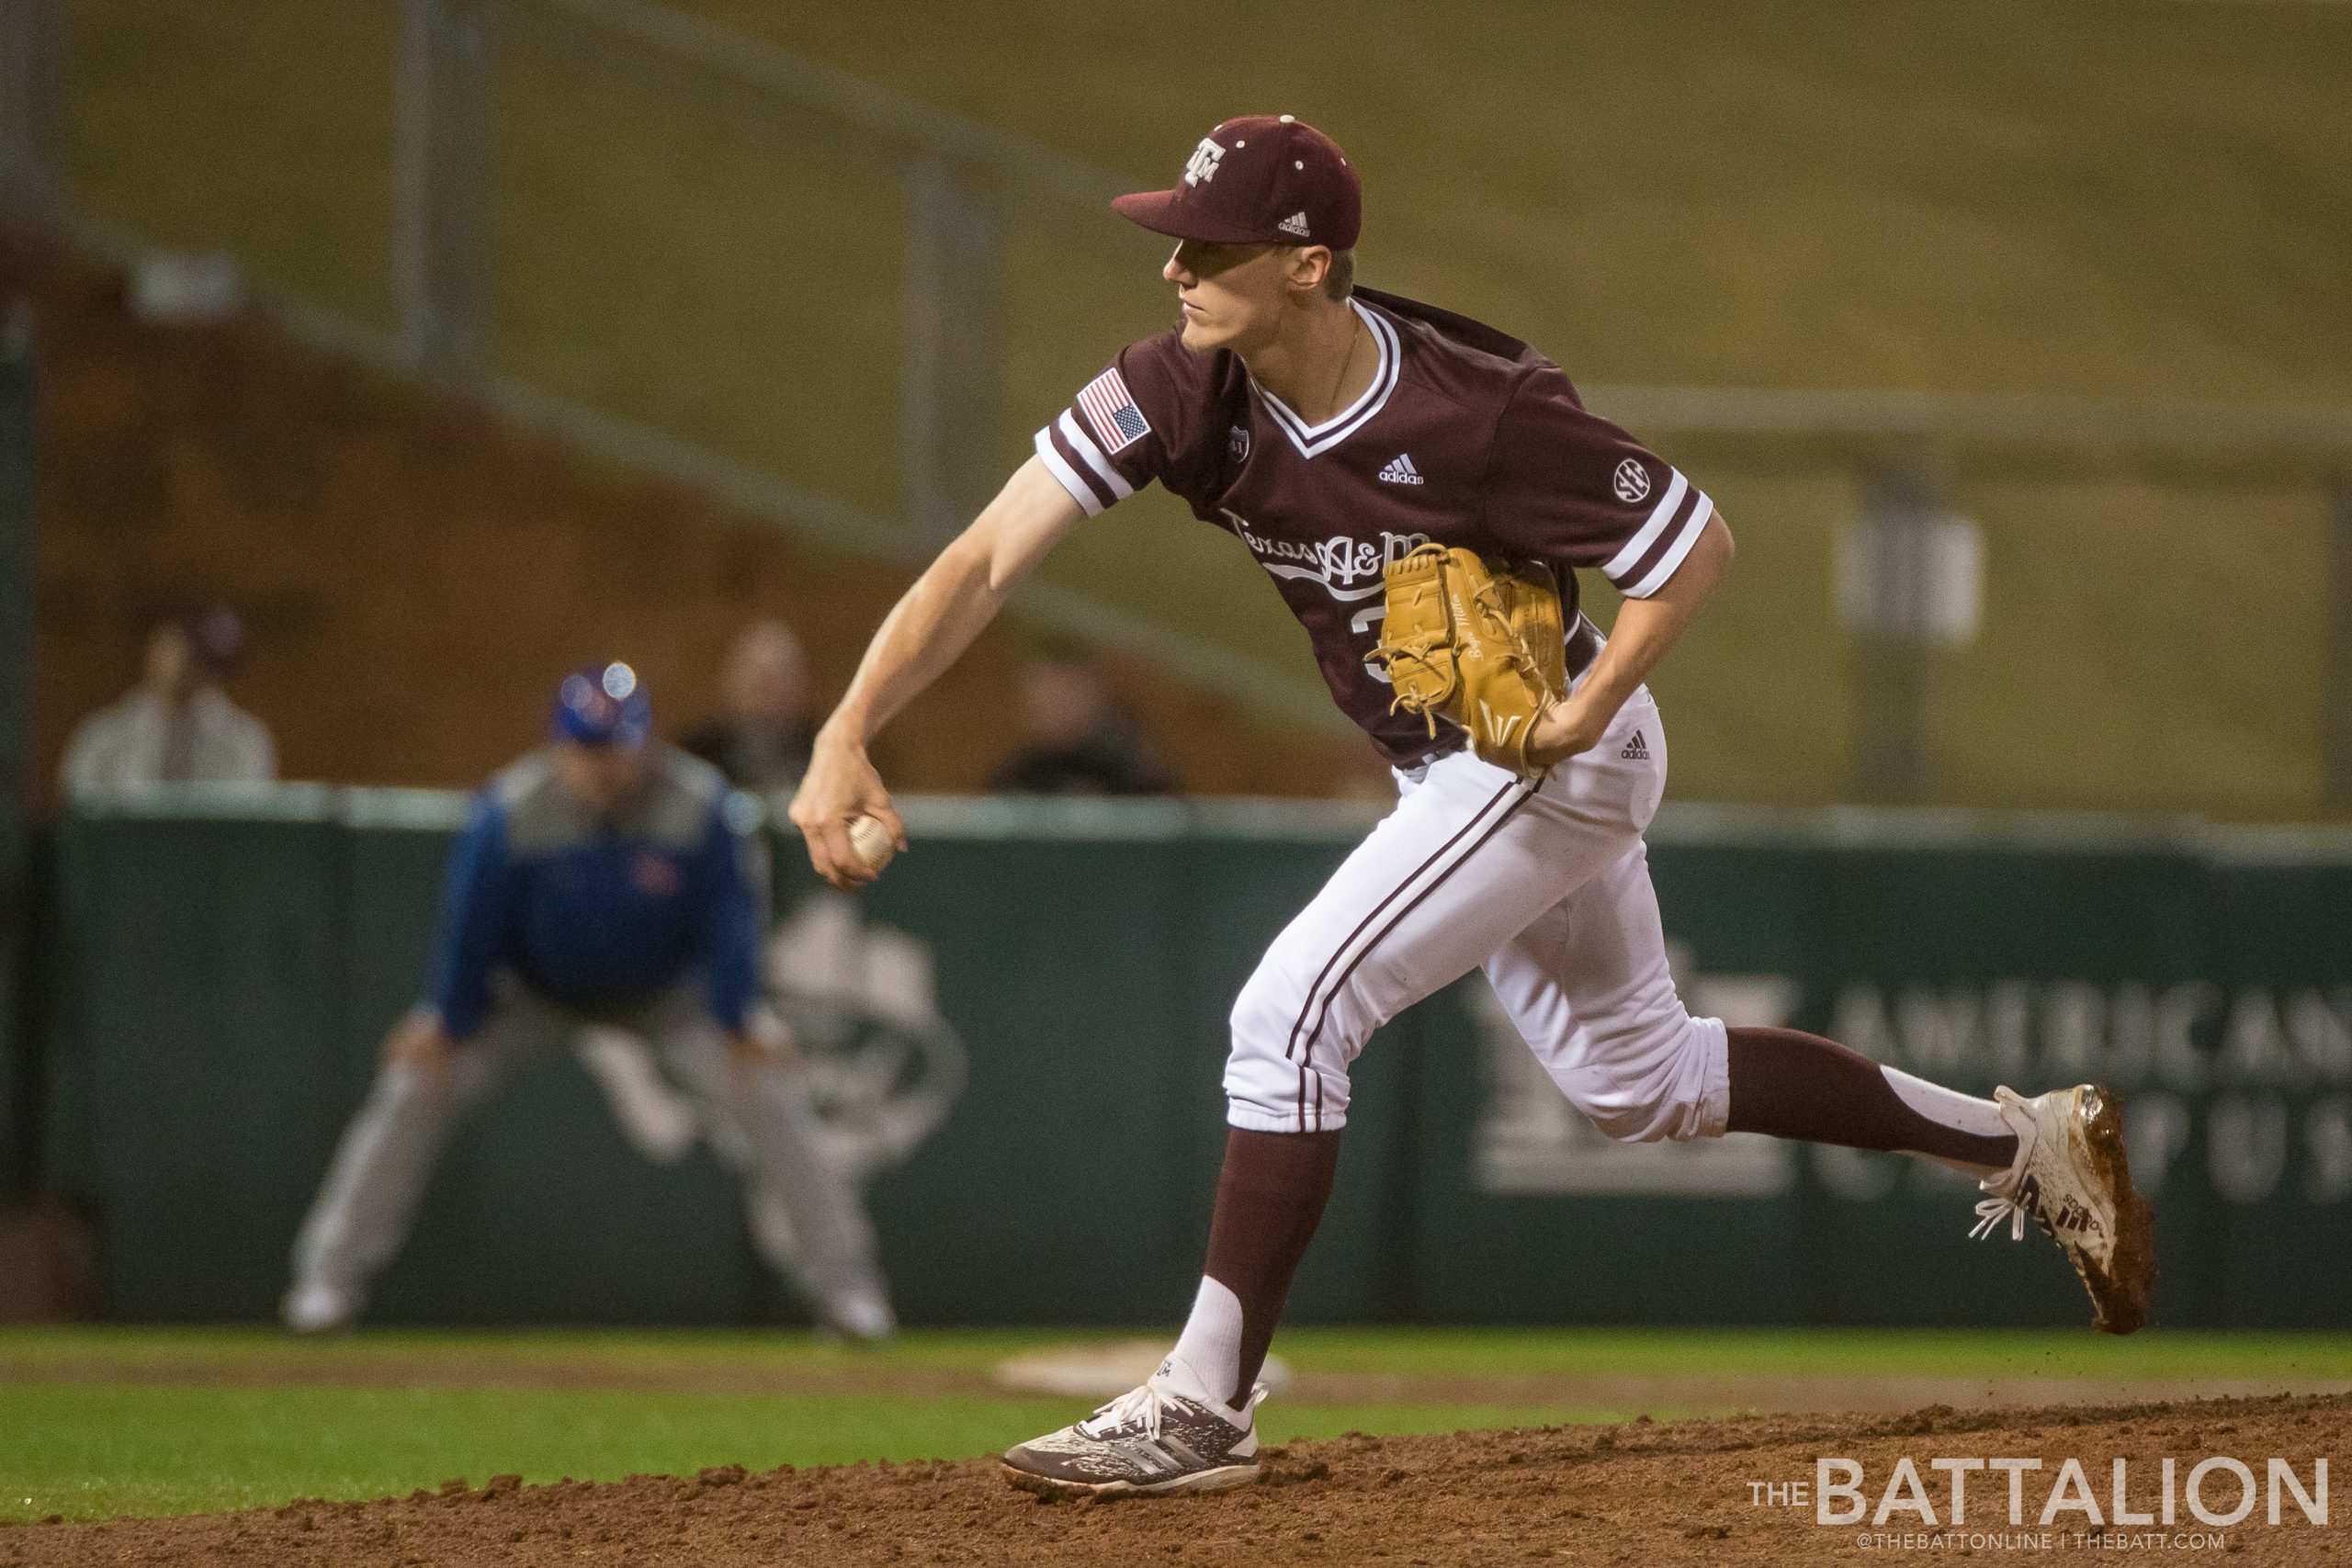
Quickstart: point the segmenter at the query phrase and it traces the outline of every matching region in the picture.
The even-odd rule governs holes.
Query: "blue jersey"
[[[479,795],[448,871],[432,998],[450,1036],[463,1040],[480,1026],[491,1004],[491,975],[502,966],[558,1005],[591,1011],[622,1009],[648,1000],[689,974],[702,975],[715,1019],[729,1031],[743,1029],[752,1002],[759,919],[751,813],[714,768],[662,745],[645,792],[612,821],[597,821],[560,787],[548,753],[536,752],[501,773]]]

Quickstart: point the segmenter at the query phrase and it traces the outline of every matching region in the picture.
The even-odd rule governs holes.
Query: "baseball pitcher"
[[[865,814],[903,833],[866,750],[873,735],[958,655],[1057,540],[1156,479],[1254,556],[1306,629],[1332,696],[1396,770],[1400,801],[1276,940],[1235,1001],[1225,1083],[1229,1130],[1204,1269],[1189,1321],[1156,1376],[1086,1420],[1009,1450],[1008,1478],[1031,1491],[1174,1493],[1256,1480],[1256,1383],[1290,1280],[1330,1193],[1353,1059],[1380,1023],[1476,967],[1563,1094],[1613,1138],[1690,1140],[1741,1131],[1932,1156],[1982,1179],[1979,1233],[2033,1218],[2057,1240],[2089,1288],[2098,1326],[2121,1334],[2141,1325],[2151,1275],[2147,1208],[2129,1183],[2116,1102],[2092,1086],[1979,1100],[1878,1065],[1830,1041],[1787,1030],[1735,1028],[1686,1011],[1670,974],[1643,840],[1666,783],[1667,733],[1644,681],[1706,604],[1733,559],[1732,534],[1699,486],[1616,426],[1589,412],[1561,368],[1521,341],[1444,310],[1351,286],[1362,203],[1357,171],[1331,139],[1287,116],[1228,119],[1198,142],[1172,189],[1118,197],[1117,211],[1175,243],[1162,271],[1182,312],[1177,327],[1125,348],[1035,436],[1035,454],[889,614],[820,739],[792,814],[819,871],[843,886],[868,877],[845,825]],[[1624,599],[1607,639],[1578,610],[1578,571],[1600,571]]]
[[[356,1320],[371,1277],[398,1249],[449,1130],[516,1064],[598,1023],[641,1037],[742,1156],[753,1191],[785,1210],[791,1244],[771,1240],[779,1227],[753,1224],[766,1260],[797,1286],[830,1329],[856,1339],[886,1339],[895,1329],[870,1226],[851,1177],[823,1154],[798,1059],[754,1006],[761,875],[751,826],[729,809],[745,804],[710,766],[652,739],[650,699],[629,666],[615,663],[567,676],[555,703],[552,742],[501,773],[480,795],[450,864],[431,996],[390,1032],[376,1084],[345,1136],[297,1241],[284,1320],[298,1332],[333,1331]]]

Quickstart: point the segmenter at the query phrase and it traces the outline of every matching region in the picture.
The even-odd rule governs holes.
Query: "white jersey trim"
[[[1639,582],[1622,590],[1627,597],[1641,599],[1652,596],[1671,578],[1695,544],[1712,515],[1712,502],[1703,492],[1696,492],[1689,521],[1651,570]]]
[[[1397,382],[1401,366],[1401,347],[1394,328],[1384,318],[1352,299],[1350,306],[1373,333],[1381,358],[1370,386],[1351,407],[1320,424],[1311,425],[1278,398],[1251,378],[1250,385],[1276,423],[1304,457],[1313,457],[1339,445],[1379,412]]]
[[[1109,487],[1115,501],[1126,499],[1134,493],[1133,488],[1123,477],[1069,410],[1065,409],[1056,423],[1071,447]]]
[[[1671,470],[1671,478],[1663,496],[1643,525],[1617,553],[1600,568],[1613,584],[1622,585],[1620,579],[1634,568],[1648,551],[1674,517],[1689,488],[1687,479],[1678,470]]]
[[[1105,509],[1092,487],[1077,473],[1053,446],[1051,436],[1054,426],[1039,428],[1033,439],[1036,453],[1056,479],[1078,503],[1087,517],[1100,516]]]

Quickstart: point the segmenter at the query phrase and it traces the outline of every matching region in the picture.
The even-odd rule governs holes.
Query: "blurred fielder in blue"
[[[652,739],[649,696],[628,665],[615,663],[570,674],[557,694],[550,742],[503,771],[480,794],[450,865],[430,995],[390,1032],[375,1086],[344,1138],[297,1241],[284,1318],[298,1332],[330,1332],[356,1321],[371,1278],[398,1250],[448,1132],[515,1065],[595,1023],[621,1028],[647,1041],[676,1080],[744,1150],[751,1180],[782,1203],[790,1221],[792,1250],[763,1244],[768,1261],[800,1289],[827,1327],[856,1339],[886,1338],[895,1328],[869,1224],[852,1178],[823,1155],[800,1066],[777,1024],[757,1009],[756,962],[762,922],[755,813],[710,766]]]

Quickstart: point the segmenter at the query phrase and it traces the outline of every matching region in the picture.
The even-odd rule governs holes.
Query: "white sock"
[[[1973,1135],[1994,1137],[2007,1136],[2013,1134],[1996,1101],[1967,1095],[1908,1074],[1897,1068],[1882,1065],[1879,1070],[1895,1094],[1914,1111],[1928,1120]],[[1934,1156],[1922,1156],[1980,1178],[2001,1173],[2006,1167],[1987,1166]]]
[[[1162,1369],[1175,1391],[1224,1410],[1234,1408],[1227,1403],[1238,1380],[1238,1362],[1243,1324],[1242,1306],[1232,1289],[1204,1275],[1188,1321]]]
[[[1917,1077],[1892,1066],[1881,1066],[1880,1071],[1894,1092],[1909,1108],[1925,1118],[1972,1135],[1993,1137],[2008,1136],[2013,1132],[2002,1116],[1999,1105],[1993,1100],[1976,1098]]]

